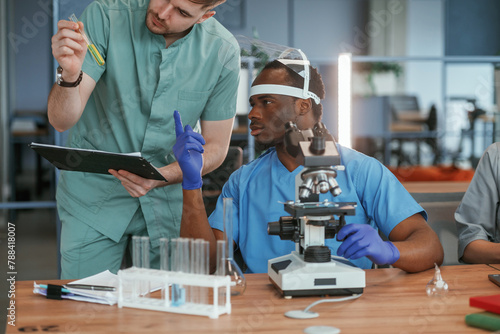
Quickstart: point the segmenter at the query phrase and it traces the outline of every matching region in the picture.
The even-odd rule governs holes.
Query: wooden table
[[[469,181],[464,182],[450,181],[433,181],[425,182],[419,181],[417,182],[403,182],[402,184],[410,194],[414,197],[417,202],[450,202],[461,201],[461,200],[469,185]]]
[[[281,297],[269,282],[267,274],[247,274],[247,288],[244,295],[232,298],[232,315],[223,315],[217,319],[210,319],[206,317],[183,315],[110,306],[66,300],[50,300],[32,293],[33,281],[21,281],[16,283],[16,327],[7,325],[7,333],[53,331],[67,333],[116,333],[120,332],[141,333],[300,333],[309,326],[332,326],[341,329],[343,333],[484,333],[484,331],[467,326],[464,321],[465,314],[480,312],[480,309],[469,307],[469,296],[500,294],[500,288],[489,281],[486,275],[499,272],[486,264],[441,267],[442,275],[449,285],[449,294],[444,297],[427,297],[425,287],[434,274],[433,269],[418,274],[408,274],[398,269],[374,269],[366,271],[367,287],[359,299],[346,302],[319,304],[311,309],[321,315],[317,319],[299,320],[285,318],[284,313],[290,310],[303,309],[319,298],[301,297],[288,300]]]

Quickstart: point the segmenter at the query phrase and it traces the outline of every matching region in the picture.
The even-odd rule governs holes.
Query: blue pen
[[[62,287],[61,292],[69,294],[74,294],[71,291],[65,288],[63,288]],[[38,285],[40,288],[47,289],[47,285],[41,284]]]

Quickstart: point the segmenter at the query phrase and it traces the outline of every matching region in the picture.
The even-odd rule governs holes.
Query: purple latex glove
[[[337,251],[337,255],[349,259],[357,259],[365,256],[378,265],[391,264],[395,263],[400,257],[399,251],[393,243],[389,241],[383,241],[376,230],[368,224],[349,224],[341,228],[341,229],[337,234],[337,240],[344,240]]]
[[[183,178],[182,185],[183,189],[190,190],[201,188],[203,183],[201,174],[203,165],[203,158],[202,154],[204,150],[203,146],[205,141],[201,134],[194,132],[188,123],[183,130],[183,127],[180,115],[178,111],[174,111],[175,128],[176,136],[176,142],[173,147],[173,151],[181,169],[183,174]]]

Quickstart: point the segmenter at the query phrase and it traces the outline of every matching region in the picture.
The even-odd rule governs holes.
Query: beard
[[[285,120],[280,117],[276,117],[270,121],[264,129],[264,131],[255,137],[255,145],[256,149],[262,151],[278,145],[282,143],[284,138],[285,132]]]
[[[257,142],[256,140],[255,145],[255,150],[258,152],[262,152],[270,148],[275,146],[275,144],[270,142],[262,143],[264,142]]]
[[[148,9],[146,16],[146,25],[149,30],[154,34],[159,35],[163,35],[167,34],[171,32],[169,28],[164,26],[164,24],[163,20],[158,17],[154,11]],[[163,26],[157,26],[153,20],[153,18],[162,25]]]
[[[273,137],[272,136],[268,139],[262,138],[262,136],[258,137],[260,138],[255,138],[255,144],[256,150],[261,151],[263,151],[276,146],[283,143],[284,133],[284,131],[281,135]]]

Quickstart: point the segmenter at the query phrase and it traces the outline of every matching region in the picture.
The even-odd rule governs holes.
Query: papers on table
[[[115,291],[102,291],[74,288],[63,285],[62,288],[61,298],[66,299],[111,305],[118,303],[118,292],[119,280],[118,275],[111,273],[108,269],[98,274],[82,279],[70,282],[67,284],[80,284],[90,286],[103,286],[115,288]],[[34,281],[34,288],[33,293],[47,296],[47,284],[38,284]],[[123,284],[124,293],[131,293],[133,287],[129,284]],[[150,287],[150,292],[158,291],[162,286],[159,282],[157,285]]]
[[[100,291],[69,288],[65,288],[60,298],[89,302],[112,305],[116,304],[118,299],[118,276],[112,273],[108,270],[107,270],[98,274],[82,279],[71,282],[73,284],[77,284],[94,285],[115,287],[116,291]],[[33,291],[34,293],[46,296],[47,294],[47,285],[39,284],[35,282]]]

